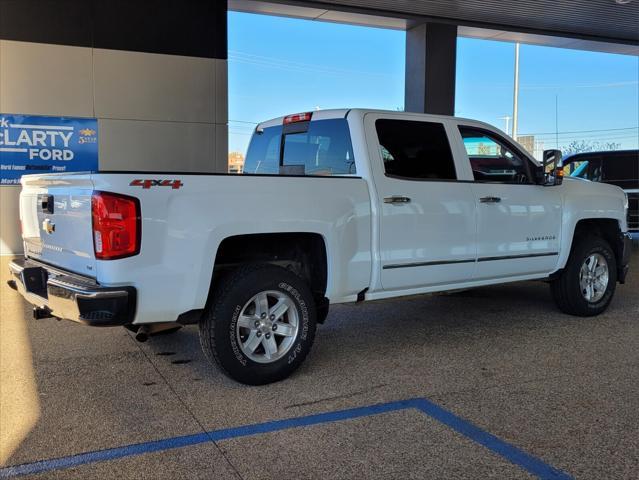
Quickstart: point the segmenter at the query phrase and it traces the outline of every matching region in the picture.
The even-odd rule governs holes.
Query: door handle
[[[486,197],[482,197],[479,199],[481,203],[498,203],[501,201],[501,197],[487,196]]]
[[[411,200],[409,197],[401,196],[392,196],[388,197],[384,197],[384,203],[397,205],[406,204],[411,202]]]

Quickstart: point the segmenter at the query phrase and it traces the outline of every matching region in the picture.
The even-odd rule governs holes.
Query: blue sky
[[[560,146],[572,140],[584,140],[620,143],[622,148],[637,148],[639,116],[639,61],[637,57],[521,44],[520,58],[519,134],[534,133],[549,148],[555,148],[555,103],[556,99]],[[499,118],[512,113],[514,74],[514,43],[459,38],[458,43],[456,115],[484,120],[505,130],[505,121]]]
[[[235,12],[229,12],[229,150],[245,152],[255,122],[287,114],[321,108],[365,107],[395,110],[404,108],[404,61],[405,33],[397,31]],[[620,143],[622,148],[637,148],[639,129],[639,61],[637,57],[522,45],[520,53],[520,105],[519,134],[535,133],[547,149],[555,146],[555,99],[558,99],[559,144],[580,140]],[[514,45],[509,43],[460,38],[458,42],[456,115],[485,121],[504,129],[506,124],[500,117],[512,114]]]

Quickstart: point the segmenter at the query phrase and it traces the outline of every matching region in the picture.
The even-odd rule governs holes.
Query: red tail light
[[[109,260],[131,256],[138,254],[140,249],[141,229],[140,204],[136,198],[118,194],[103,192],[95,192],[92,197],[92,215],[94,248],[96,259]]]
[[[310,121],[312,117],[312,112],[308,112],[304,113],[300,113],[286,116],[283,120],[283,124],[286,125],[292,123],[302,122],[306,121]]]

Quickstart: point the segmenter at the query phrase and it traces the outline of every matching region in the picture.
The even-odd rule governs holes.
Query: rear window
[[[282,141],[283,126],[268,127],[261,132],[256,132],[253,137],[249,146],[245,163],[244,172],[250,174],[288,174],[311,175],[344,175],[356,173],[355,164],[347,121],[343,119],[327,119],[307,122],[307,128],[300,124],[289,133],[285,133]]]
[[[279,168],[280,146],[281,140],[282,126],[275,126],[264,129],[262,132],[257,132],[253,135],[248,149],[244,167],[244,173],[279,174]]]

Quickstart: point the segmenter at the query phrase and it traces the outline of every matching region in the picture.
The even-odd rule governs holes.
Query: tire
[[[281,267],[265,264],[243,266],[224,277],[213,291],[213,300],[199,323],[200,341],[204,352],[209,360],[214,360],[227,376],[244,384],[255,385],[267,384],[285,379],[301,365],[311,348],[314,340],[316,327],[316,311],[314,299],[308,286],[301,278]]]
[[[573,247],[566,266],[560,276],[551,282],[551,290],[554,300],[561,311],[568,314],[585,317],[597,315],[605,311],[612,299],[616,288],[617,272],[615,255],[607,241],[598,236],[589,235],[581,239],[577,240]],[[607,282],[604,289],[602,282],[594,281],[590,287],[583,288],[582,278],[588,284],[587,275],[582,275],[582,269],[593,264],[598,272],[603,265],[602,260],[607,264]]]

